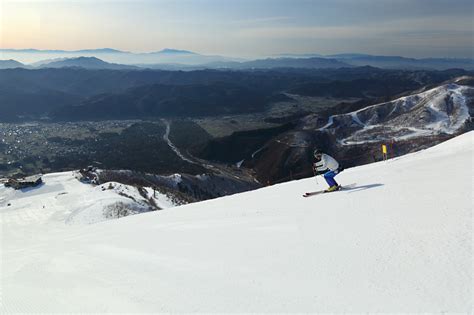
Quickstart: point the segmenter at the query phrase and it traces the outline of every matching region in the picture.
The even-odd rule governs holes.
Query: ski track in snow
[[[23,194],[0,187],[0,196],[13,204],[0,206],[1,252],[1,296],[0,313],[99,313],[222,312],[259,313],[471,313],[473,304],[472,239],[472,221],[474,132],[469,132],[432,148],[386,161],[348,169],[337,176],[339,184],[357,183],[351,190],[303,198],[302,193],[326,188],[324,181],[317,182],[312,178],[275,185],[249,192],[183,206],[89,225],[67,225],[63,222],[73,210],[95,202],[103,192],[87,190],[87,186],[78,186],[71,174],[63,173],[45,175],[44,195],[30,191]],[[57,183],[70,192],[63,194]],[[450,170],[448,177],[439,170]]]
[[[331,115],[328,119],[328,120],[327,124],[319,129],[320,131],[325,130],[331,126],[332,126],[334,121],[334,117],[338,116],[336,115]]]
[[[356,112],[354,113],[352,113],[351,116],[353,121],[354,121],[361,126],[365,127],[366,126],[359,118]]]

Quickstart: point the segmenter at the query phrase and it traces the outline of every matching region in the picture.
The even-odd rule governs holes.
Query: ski
[[[332,191],[323,190],[321,191],[309,192],[304,194],[303,197],[308,197],[317,195],[327,193],[335,192],[342,189],[340,187],[338,190]]]
[[[308,192],[304,194],[303,193],[303,197],[308,197],[317,195],[325,193],[337,192],[337,191],[350,189],[356,186],[355,182],[354,184],[351,184],[343,186],[338,186],[340,187],[336,190],[332,191],[322,190],[323,191]]]
[[[325,190],[322,191],[308,192],[304,194],[303,193],[303,197],[308,197],[320,194],[325,193]]]

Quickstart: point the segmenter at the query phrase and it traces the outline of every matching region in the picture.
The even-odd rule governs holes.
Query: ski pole
[[[314,174],[317,185],[319,185],[317,178],[318,174],[317,176],[314,166],[312,167],[313,171],[313,175]]]

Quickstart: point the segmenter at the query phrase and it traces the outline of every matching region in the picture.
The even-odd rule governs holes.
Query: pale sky
[[[474,1],[470,0],[242,0],[38,0],[0,0],[0,48],[25,48],[74,50],[106,47],[137,52],[157,51],[167,47],[190,50],[205,54],[216,54],[247,57],[289,53],[318,53],[325,54],[354,52],[384,55],[399,55],[411,57],[474,57]]]

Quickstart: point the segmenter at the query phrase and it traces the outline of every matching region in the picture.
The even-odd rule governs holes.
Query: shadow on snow
[[[376,183],[378,184],[372,184],[360,186],[356,186],[356,185],[345,188],[343,184],[343,190],[349,191],[349,193],[360,191],[377,187],[384,186],[384,184]]]

